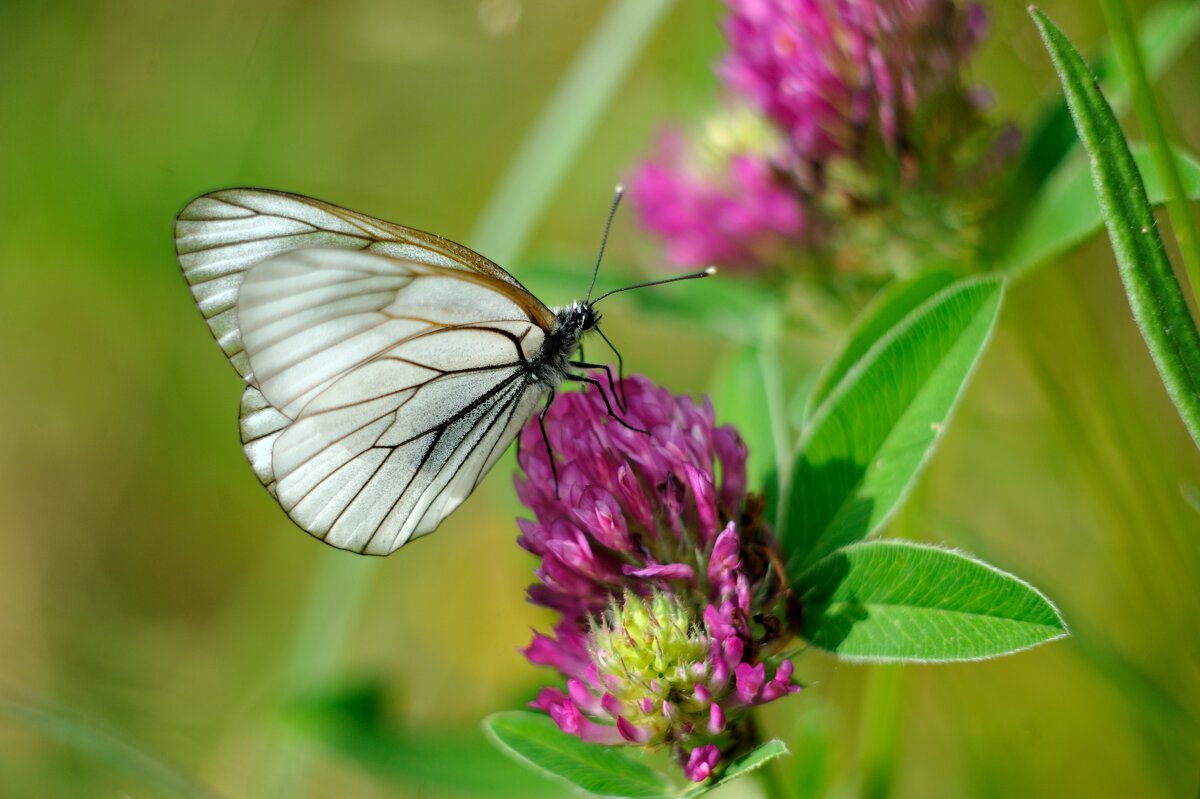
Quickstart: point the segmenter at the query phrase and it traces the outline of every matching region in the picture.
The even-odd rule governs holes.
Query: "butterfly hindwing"
[[[385,555],[416,535],[431,531],[462,500],[528,417],[544,390],[531,380],[524,362],[539,350],[545,334],[490,278],[352,250],[320,249],[288,252],[251,267],[241,288],[237,308],[246,355],[262,400],[246,403],[242,430],[260,434],[245,447],[262,480],[263,448],[270,446],[270,473],[276,498],[295,523],[336,547]]]
[[[243,392],[239,413],[239,428],[244,451],[256,476],[272,496],[277,496],[272,460],[273,447],[281,432],[291,424],[291,420],[271,405],[256,387],[248,386]]]
[[[351,372],[314,400],[312,407],[283,433],[274,447],[278,500],[294,521],[313,534],[340,548],[375,554],[389,553],[416,535],[432,531],[441,519],[462,501],[515,433],[510,423],[524,424],[542,391],[526,383],[527,376],[516,366],[426,378],[401,369],[395,361],[377,360]],[[358,395],[381,379],[404,389],[359,404],[346,404],[343,394]],[[443,397],[470,395],[471,402],[441,403]],[[436,406],[436,423],[419,412]]]

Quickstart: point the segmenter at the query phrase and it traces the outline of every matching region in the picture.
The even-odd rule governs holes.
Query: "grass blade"
[[[1044,104],[1029,127],[1024,148],[1001,201],[988,250],[1000,250],[1024,217],[1029,197],[1039,193],[1046,178],[1057,172],[1077,145],[1068,107],[1058,98]],[[1200,4],[1192,0],[1170,0],[1157,4],[1147,12],[1139,29],[1139,39],[1142,51],[1147,54],[1147,67],[1152,81],[1162,75],[1184,52],[1200,31]],[[1118,67],[1110,44],[1105,46],[1094,62],[1094,72],[1116,113],[1121,115],[1128,106],[1129,88],[1127,77]]]
[[[40,733],[73,751],[97,761],[167,796],[189,799],[213,799],[215,795],[177,767],[149,753],[123,736],[70,710],[43,703],[34,703],[9,699],[0,699],[0,720]]]
[[[1200,338],[1164,249],[1141,177],[1115,116],[1100,93],[1090,72],[1065,35],[1038,9],[1030,9],[1059,75],[1079,136],[1090,156],[1093,179],[1122,279],[1136,321],[1169,394],[1194,441],[1200,446]]]
[[[1148,138],[1155,169],[1167,190],[1166,201],[1168,212],[1194,296],[1200,300],[1200,236],[1187,202],[1187,198],[1168,138],[1164,114],[1156,106],[1141,51],[1131,29],[1133,23],[1124,0],[1102,0],[1117,56],[1130,83],[1134,109],[1142,130]]]

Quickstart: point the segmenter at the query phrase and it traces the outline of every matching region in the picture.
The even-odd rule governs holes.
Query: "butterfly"
[[[573,359],[584,333],[601,330],[594,304],[614,292],[551,310],[502,268],[461,244],[305,197],[271,190],[239,188],[213,192],[194,199],[179,213],[175,225],[176,252],[186,281],[216,341],[246,385],[241,398],[239,426],[244,452],[258,478],[296,525],[333,547],[383,556],[432,531],[464,501],[538,409],[543,441],[549,447],[543,419],[561,383],[568,380],[596,385],[616,419],[602,383],[579,369],[604,369],[618,404],[609,367]],[[615,291],[710,275],[712,269]],[[608,221],[609,226],[620,198],[619,188]]]

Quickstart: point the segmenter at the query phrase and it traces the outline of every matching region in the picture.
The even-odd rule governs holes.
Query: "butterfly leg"
[[[515,438],[515,453],[517,465],[520,469],[525,470],[522,458],[522,448],[521,439],[522,437],[519,432]]]
[[[620,395],[618,398],[618,405],[624,413],[627,406],[624,383],[623,359],[621,354],[597,325],[595,330],[616,356],[618,361],[618,374],[620,389]],[[582,358],[582,349],[581,351],[581,360]]]
[[[567,375],[566,379],[576,382],[587,383],[593,385],[597,388],[604,403],[609,416],[631,431],[647,435],[651,435],[650,431],[633,426],[616,414],[613,410],[603,386],[599,380],[583,375]],[[590,364],[572,364],[575,365],[580,365],[591,368],[598,368]]]
[[[617,407],[624,413],[626,408],[618,394],[611,370],[607,365],[590,363],[581,360],[579,361],[571,361],[570,364],[577,368],[603,369],[607,377],[610,391],[616,401]]]
[[[555,485],[555,498],[559,500],[559,479],[551,445],[545,426],[544,419],[555,397],[555,390],[551,387],[544,407],[538,416],[538,421],[541,434],[546,450],[547,455]]]

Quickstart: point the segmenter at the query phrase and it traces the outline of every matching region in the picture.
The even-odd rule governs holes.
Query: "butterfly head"
[[[554,310],[557,320],[556,328],[577,339],[584,333],[597,327],[601,317],[594,309],[591,303],[584,301],[576,301],[566,306]]]

